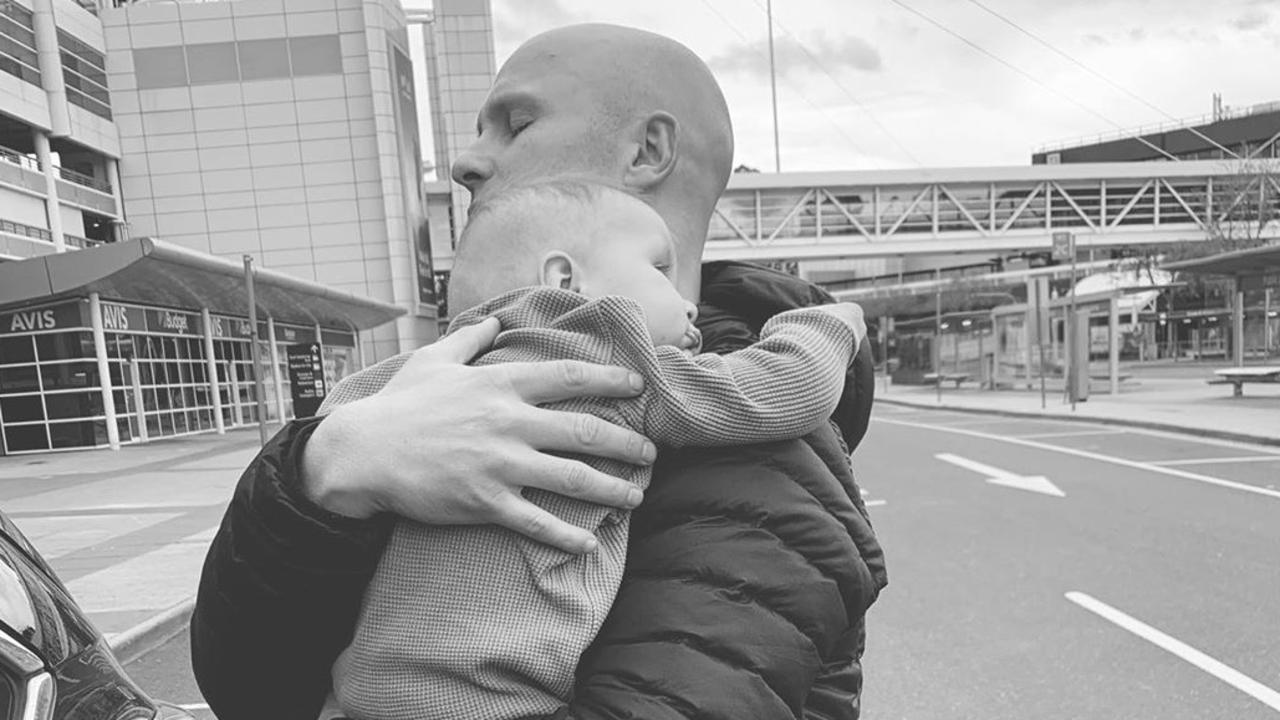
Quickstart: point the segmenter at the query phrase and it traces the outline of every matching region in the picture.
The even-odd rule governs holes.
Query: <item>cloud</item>
[[[867,72],[879,72],[884,68],[880,52],[867,41],[857,36],[847,36],[831,39],[824,35],[818,35],[811,41],[800,43],[789,37],[775,38],[775,62],[779,75],[794,72],[816,70],[815,64],[834,74],[841,69],[852,69]],[[717,74],[743,74],[768,78],[768,41],[763,39],[745,45],[741,44],[709,59],[708,63]]]
[[[570,10],[562,0],[540,0],[535,3],[500,1],[492,14],[496,43],[517,45],[542,30],[578,23],[584,20],[582,16]]]
[[[1249,31],[1259,29],[1268,25],[1270,21],[1270,17],[1260,8],[1255,7],[1249,9],[1242,15],[1231,21],[1232,26],[1241,31]]]

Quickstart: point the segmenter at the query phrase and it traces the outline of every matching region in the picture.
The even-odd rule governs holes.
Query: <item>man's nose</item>
[[[462,185],[475,194],[482,185],[492,177],[494,170],[494,163],[492,157],[477,147],[475,143],[460,154],[452,168],[452,177],[454,181]]]

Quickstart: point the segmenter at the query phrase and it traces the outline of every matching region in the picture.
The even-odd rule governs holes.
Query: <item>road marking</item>
[[[987,483],[1059,497],[1065,497],[1065,493],[1056,486],[1044,476],[1023,476],[959,456],[947,453],[935,454],[937,459],[987,476]]]
[[[1064,594],[1068,600],[1157,646],[1258,700],[1274,710],[1280,711],[1280,693],[1268,687],[1227,665],[1188,645],[1082,592],[1072,591]]]
[[[1089,431],[1072,431],[1041,433],[1018,435],[1015,437],[1033,439],[1041,439],[1071,437],[1099,435],[1112,435],[1125,432],[1114,430],[1103,430],[1102,429]]]
[[[1185,459],[1162,461],[1151,461],[1151,464],[1163,466],[1205,464],[1228,463],[1263,462],[1280,462],[1280,455],[1265,456],[1263,455],[1256,455],[1252,456],[1228,457]]]
[[[181,704],[176,706],[185,711],[202,710],[210,710],[210,706],[206,703],[192,703],[188,704]]]
[[[964,435],[1056,452],[1177,477],[1280,499],[1280,491],[1255,486],[1214,477],[1156,465],[1146,462],[1127,460],[1084,450],[1069,448],[1013,437],[1006,437],[960,428],[879,418],[879,422]]]
[[[875,507],[887,505],[887,500],[871,500],[869,501],[865,501],[864,504],[865,507]]]

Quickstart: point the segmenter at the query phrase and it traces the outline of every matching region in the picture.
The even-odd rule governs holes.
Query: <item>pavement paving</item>
[[[1038,378],[1010,389],[993,390],[979,389],[975,383],[965,383],[959,389],[945,382],[940,394],[936,386],[891,385],[883,375],[877,387],[877,403],[1070,420],[1081,420],[1170,430],[1204,436],[1280,445],[1280,384],[1246,384],[1243,397],[1234,397],[1230,385],[1208,385],[1214,369],[1228,365],[1200,363],[1125,365],[1119,394],[1110,394],[1108,381],[1093,380],[1087,401],[1076,403],[1074,410],[1065,399],[1061,380],[1047,380],[1043,406]]]

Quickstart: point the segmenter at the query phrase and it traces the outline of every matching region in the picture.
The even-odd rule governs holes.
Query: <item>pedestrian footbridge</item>
[[[1235,223],[1256,223],[1258,217],[1275,218],[1280,210],[1280,176],[1224,160],[1174,162],[1120,163],[771,174],[735,173],[711,220],[706,259],[768,260],[889,257],[914,254],[999,253],[1050,249],[1054,232],[1071,231],[1079,248],[1098,248],[1204,239],[1207,230]]]

